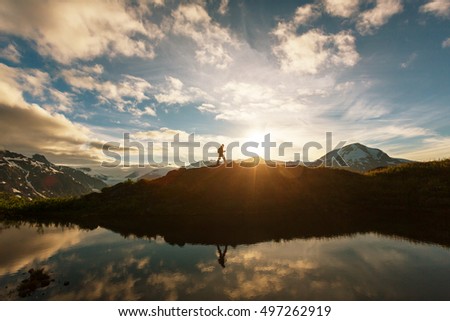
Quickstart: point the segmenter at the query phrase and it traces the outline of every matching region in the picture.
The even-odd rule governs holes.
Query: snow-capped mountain
[[[389,157],[389,155],[379,149],[368,147],[359,143],[356,143],[347,145],[339,150],[334,150],[321,157],[316,163],[326,164],[327,166],[338,167],[345,169],[362,172],[371,170],[377,168],[397,165],[399,164],[413,162],[409,160]]]
[[[28,199],[67,196],[77,196],[100,190],[107,185],[104,182],[96,178],[90,176],[79,170],[65,166],[59,166],[51,163],[42,155],[36,154],[30,158],[20,154],[8,151],[0,151],[0,192],[11,194]]]

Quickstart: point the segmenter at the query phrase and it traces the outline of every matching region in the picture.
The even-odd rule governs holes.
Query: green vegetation
[[[372,171],[366,174],[371,180],[371,193],[377,197],[380,206],[384,208],[401,208],[409,210],[415,210],[420,209],[427,212],[432,212],[439,213],[448,212],[450,208],[450,159],[445,160],[417,163],[410,163],[401,165]]]
[[[33,212],[49,211],[65,209],[69,208],[73,208],[76,206],[78,199],[76,198],[50,198],[44,199],[42,198],[30,200],[22,198],[9,194],[4,193],[0,193],[0,214],[7,215],[12,215],[20,213]]]

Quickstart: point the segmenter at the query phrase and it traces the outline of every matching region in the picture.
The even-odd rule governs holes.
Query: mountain
[[[163,167],[155,169],[154,169],[147,173],[138,177],[137,176],[137,180],[145,179],[146,180],[153,180],[164,176],[169,172],[175,169],[177,169],[173,167]]]
[[[83,195],[95,191],[99,191],[107,185],[99,179],[90,176],[79,170],[65,166],[59,166],[51,163],[43,155],[35,154],[30,158],[20,154],[8,151],[0,151],[0,192],[11,194],[28,199],[41,198],[75,196]]]
[[[217,161],[203,160],[197,162],[189,164],[190,165],[185,166],[186,169],[193,169],[197,168],[208,167],[213,166],[217,164]]]
[[[178,168],[173,165],[169,164],[168,165],[154,164],[149,164],[144,166],[132,165],[128,166],[106,167],[99,165],[91,167],[82,167],[77,169],[82,171],[88,175],[97,178],[101,180],[105,183],[110,186],[129,180],[136,181],[142,179],[149,179],[149,180],[161,177],[165,175],[168,171]]]
[[[334,150],[319,158],[313,165],[325,164],[330,167],[347,169],[359,172],[364,172],[379,168],[392,166],[407,163],[411,163],[412,161],[404,159],[394,158],[391,157],[380,149],[372,148],[366,146],[359,143],[355,143],[353,144],[347,145],[339,150]]]

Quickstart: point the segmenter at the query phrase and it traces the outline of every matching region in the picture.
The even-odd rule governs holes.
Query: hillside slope
[[[51,163],[42,155],[37,154],[30,158],[20,154],[8,151],[0,151],[0,192],[28,199],[54,197],[78,196],[89,193],[96,190],[100,190],[106,186],[102,181],[86,174],[81,171],[65,166],[59,166]]]

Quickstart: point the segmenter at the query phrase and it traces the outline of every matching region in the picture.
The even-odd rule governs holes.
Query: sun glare
[[[266,133],[258,131],[250,131],[245,137],[245,139],[243,143],[250,142],[259,144],[258,145],[258,147],[250,147],[249,146],[248,151],[258,154],[260,157],[264,157],[264,149],[262,145],[262,142],[264,142],[264,137]]]

